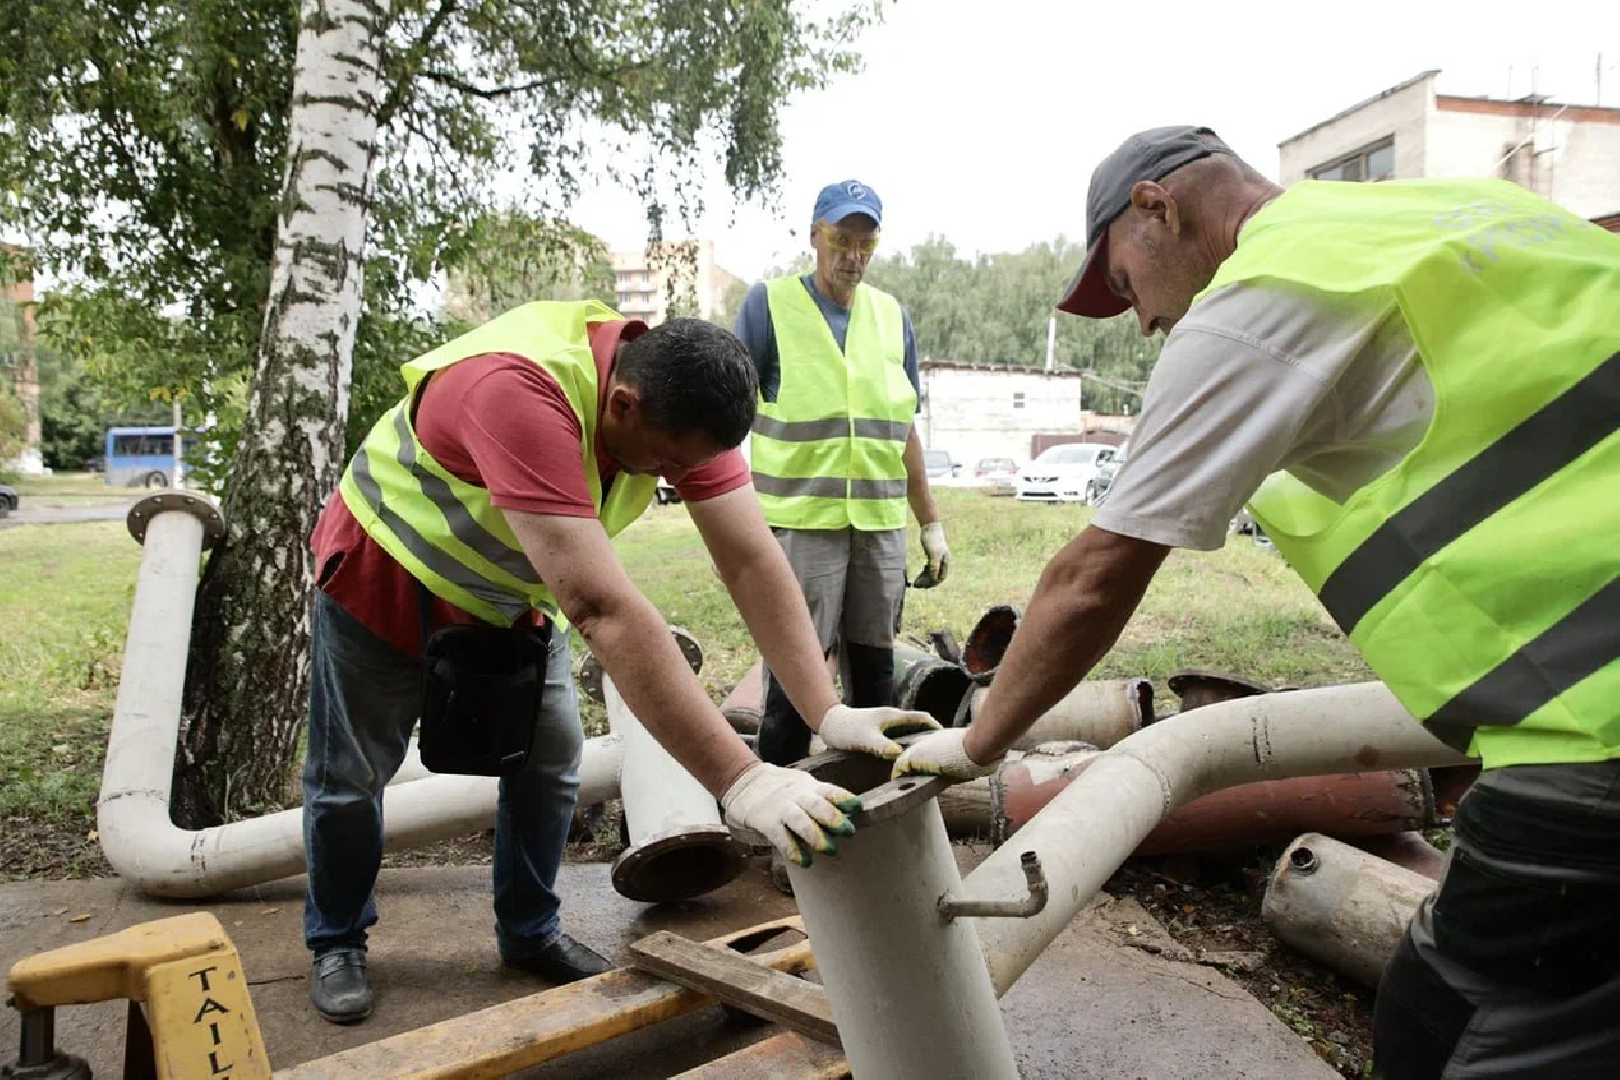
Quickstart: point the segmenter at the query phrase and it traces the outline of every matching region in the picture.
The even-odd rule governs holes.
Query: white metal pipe
[[[199,498],[166,493],[146,499],[131,512],[132,532],[138,517],[144,525],[145,548],[136,588],[98,805],[98,832],[103,852],[117,873],[145,893],[171,897],[203,897],[304,872],[301,810],[294,809],[194,832],[177,828],[170,819],[169,804],[189,637],[206,523],[198,514]],[[384,794],[385,850],[399,850],[488,828],[494,823],[497,781],[492,778],[445,775],[396,784]],[[616,736],[587,740],[581,762],[581,805],[617,796],[621,746]]]
[[[1381,683],[1370,683],[1263,695],[1214,704],[1153,724],[1109,749],[1018,833],[1018,843],[1000,848],[965,879],[973,894],[1017,895],[1023,888],[1020,852],[1036,850],[1049,881],[1051,900],[1043,912],[1025,920],[990,920],[980,929],[996,992],[1004,994],[1168,812],[1192,799],[1235,784],[1282,777],[1459,764],[1467,760],[1417,723]]]
[[[787,866],[795,897],[810,938],[851,1073],[858,1080],[936,1080],[945,1076],[992,1080],[1017,1077],[1012,1050],[970,918],[943,920],[937,907],[940,898],[959,889],[961,881],[937,801],[930,798],[889,820],[859,823],[855,836],[838,839],[836,856],[816,858],[810,868]],[[1025,892],[1021,873],[1016,895]]]
[[[1307,833],[1296,839],[1277,862],[1262,905],[1263,919],[1275,935],[1294,948],[1367,986],[1376,987],[1384,967],[1421,902],[1438,887],[1434,880],[1321,834]]]
[[[1144,679],[1118,679],[1082,682],[1037,720],[1014,744],[1014,748],[1026,750],[1048,743],[1078,741],[1103,749],[1112,747],[1153,721],[1151,683]],[[978,715],[989,692],[987,686],[973,690],[970,715]]]
[[[736,878],[746,868],[746,853],[722,820],[717,799],[650,734],[626,704],[611,678],[602,674],[601,687],[610,729],[622,741],[623,755],[619,787],[629,846],[615,861],[611,877],[615,889],[630,899],[657,902],[687,899],[709,892]]]

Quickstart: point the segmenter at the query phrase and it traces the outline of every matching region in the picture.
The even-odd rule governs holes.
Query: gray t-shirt
[[[774,402],[780,385],[781,363],[770,313],[766,285],[762,282],[754,284],[746,295],[736,321],[734,332],[749,350],[758,370],[761,395],[766,402]],[[851,311],[822,294],[815,286],[814,274],[801,278],[825,319],[839,349],[844,350]],[[921,404],[921,390],[916,340],[909,316],[902,309],[905,370]]]
[[[1421,441],[1433,415],[1433,388],[1393,297],[1352,302],[1312,290],[1268,284],[1237,283],[1220,289],[1194,305],[1169,336],[1152,373],[1126,459],[1094,521],[1102,529],[1174,547],[1211,550],[1222,546],[1230,520],[1270,473],[1284,468],[1326,497],[1339,502],[1397,464]]]

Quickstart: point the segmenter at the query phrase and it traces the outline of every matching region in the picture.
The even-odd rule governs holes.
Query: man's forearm
[[[662,617],[650,603],[638,595],[618,610],[587,618],[576,624],[629,708],[647,729],[693,777],[719,798],[743,771],[758,760],[725,721],[692,672]]]
[[[926,525],[939,520],[939,514],[928,479],[923,449],[915,424],[912,425],[903,455],[903,460],[907,476],[907,497],[909,505],[919,525]]]
[[[969,756],[983,765],[1000,757],[1025,730],[1076,686],[1113,646],[1169,549],[1089,527],[1048,563],[986,698],[984,708],[969,728],[964,747]]]

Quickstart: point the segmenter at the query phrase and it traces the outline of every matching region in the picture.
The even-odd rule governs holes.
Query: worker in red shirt
[[[577,794],[582,738],[563,617],[580,632],[641,722],[722,804],[728,823],[761,832],[797,864],[835,851],[833,836],[850,834],[854,795],[801,772],[761,763],[726,723],[682,658],[662,618],[627,577],[609,542],[650,504],[660,474],[681,494],[737,609],[795,706],[830,747],[898,757],[890,731],[935,725],[922,714],[841,706],[796,579],[764,520],[738,446],[750,430],[758,394],[755,365],[734,335],[708,322],[678,318],[653,329],[590,302],[526,304],[403,366],[407,396],[380,419],[352,461],[316,527],[310,724],[303,782],[308,876],[304,937],[314,957],[311,1003],[329,1021],[348,1024],[369,1016],[374,1001],[366,972],[366,931],[378,920],[373,889],[381,857],[383,788],[398,769],[419,716],[426,763],[430,736],[451,770],[501,775],[493,872],[497,939],[503,963],[560,984],[606,971],[608,961],[561,931],[555,882]]]

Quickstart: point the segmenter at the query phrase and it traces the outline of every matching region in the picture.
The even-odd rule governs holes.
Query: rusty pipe
[[[734,729],[742,734],[754,734],[758,732],[762,720],[765,692],[763,659],[756,659],[723,700],[720,707],[722,714]]]
[[[962,650],[962,665],[977,685],[987,685],[992,681],[1021,622],[1022,612],[1018,607],[1010,605],[997,605],[988,609],[969,633]]]
[[[1307,830],[1344,838],[1387,836],[1435,826],[1439,822],[1426,770],[1409,769],[1282,779],[1243,784],[1202,796],[1171,812],[1136,848],[1135,855],[1201,852],[1285,842]],[[1096,750],[1048,750],[1043,748],[1008,761],[992,776],[953,788],[948,806],[940,799],[953,835],[986,836],[1001,846],[1102,755]]]

